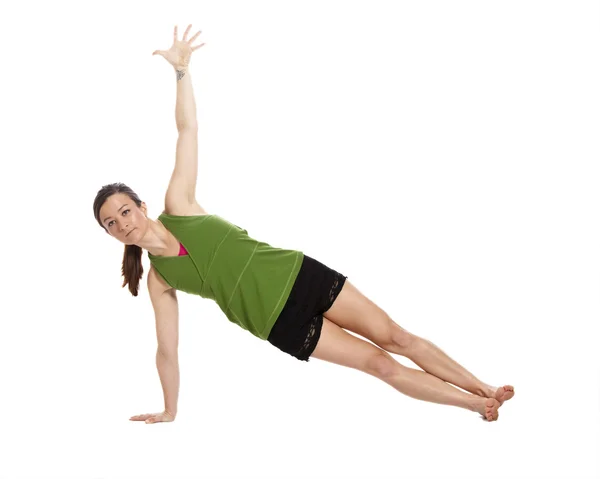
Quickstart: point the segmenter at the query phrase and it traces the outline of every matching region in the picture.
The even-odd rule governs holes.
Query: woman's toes
[[[504,389],[504,393],[503,397],[504,401],[505,401],[512,398],[514,395],[514,390],[513,386],[504,386],[503,389]]]
[[[501,405],[507,400],[511,399],[514,395],[514,388],[511,386],[502,386],[497,389],[494,395],[495,399],[499,401],[500,405]]]
[[[498,418],[498,408],[500,405],[499,401],[493,398],[490,398],[486,400],[486,412],[485,416],[488,421],[497,420]]]

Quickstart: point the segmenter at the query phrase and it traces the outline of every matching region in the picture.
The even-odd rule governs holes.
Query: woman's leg
[[[498,408],[501,404],[495,399],[490,399],[470,394],[455,388],[442,380],[423,371],[406,367],[395,361],[389,353],[368,342],[350,334],[326,318],[323,318],[323,325],[320,338],[311,357],[323,360],[362,371],[382,380],[404,394],[413,398],[436,403],[455,406],[478,412],[489,421],[496,420],[498,416]]]
[[[425,371],[447,382],[455,385],[465,390],[482,397],[496,398],[501,404],[506,400],[511,398],[514,394],[512,385],[499,388],[493,387],[483,382],[446,354],[432,342],[413,334],[402,328],[389,317],[389,315],[363,294],[346,279],[344,286],[329,310],[324,313],[325,317],[340,327],[353,332],[369,340],[386,351],[407,357]]]

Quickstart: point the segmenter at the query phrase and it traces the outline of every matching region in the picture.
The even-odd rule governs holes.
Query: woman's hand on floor
[[[177,38],[177,25],[174,29],[174,42],[169,50],[154,50],[153,55],[157,54],[163,56],[176,70],[187,69],[190,61],[192,52],[204,45],[204,43],[194,47],[191,46],[192,43],[201,32],[199,30],[191,39],[187,40],[188,33],[191,28],[191,23],[184,33],[183,38],[180,42]]]
[[[148,424],[159,422],[171,422],[175,420],[175,415],[172,414],[166,411],[158,413],[145,414],[134,416],[129,419],[132,421],[144,421]]]

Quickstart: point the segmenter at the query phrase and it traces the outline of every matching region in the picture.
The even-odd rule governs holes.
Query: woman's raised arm
[[[198,128],[195,101],[189,68],[189,64],[192,52],[204,45],[204,43],[192,48],[191,44],[202,31],[197,32],[191,39],[187,40],[187,36],[191,28],[190,24],[184,33],[182,41],[177,40],[177,25],[174,30],[174,43],[168,51],[156,50],[153,54],[158,54],[164,57],[174,68],[176,73],[177,93],[175,114],[177,127],[179,134],[176,149],[176,161],[165,199],[166,209],[187,203],[192,204],[195,200],[195,193],[198,165],[198,156],[197,133]]]

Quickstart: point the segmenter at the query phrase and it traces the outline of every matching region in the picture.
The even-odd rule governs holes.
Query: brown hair
[[[122,266],[122,273],[124,280],[122,287],[129,284],[129,290],[133,296],[137,296],[138,294],[140,280],[143,274],[142,258],[142,248],[136,245],[125,245]],[[94,201],[93,209],[95,218],[99,224],[106,233],[108,232],[101,222],[100,215],[100,209],[108,198],[114,194],[119,193],[126,194],[140,208],[142,202],[136,193],[130,188],[122,183],[113,183],[104,186],[99,190]]]

